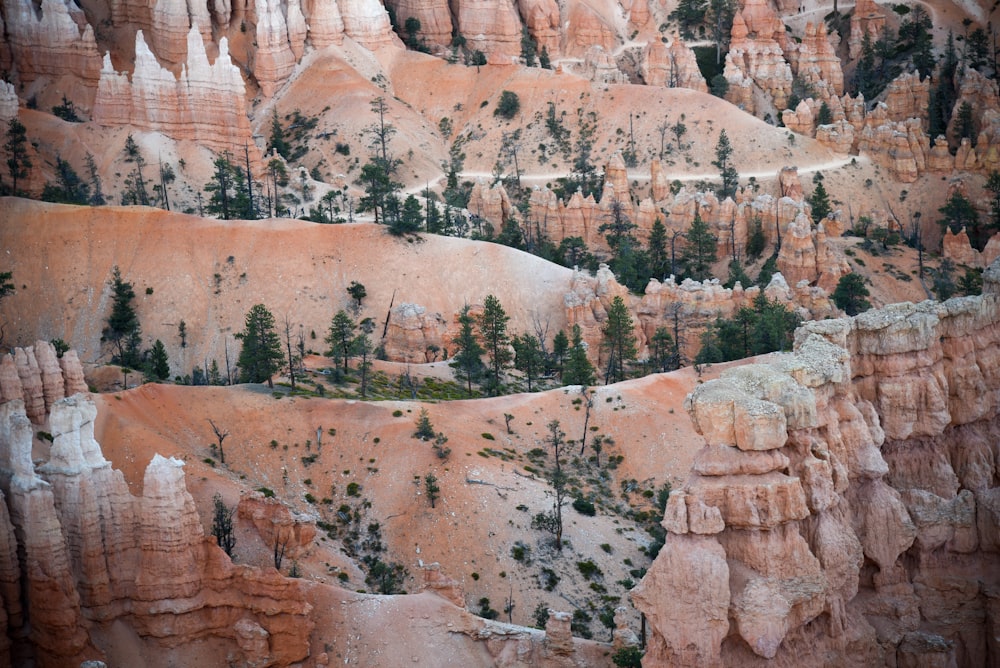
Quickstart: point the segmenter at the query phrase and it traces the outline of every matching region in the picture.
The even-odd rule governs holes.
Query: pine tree
[[[355,335],[356,325],[349,315],[344,309],[340,309],[333,317],[325,341],[330,347],[327,354],[343,360],[343,370],[346,374],[349,369],[349,360],[353,355],[353,343]]]
[[[653,278],[661,280],[668,275],[670,266],[669,257],[667,251],[667,238],[665,225],[660,218],[656,218],[651,228],[647,248],[647,256],[649,275]]]
[[[870,293],[865,285],[864,280],[859,274],[849,273],[841,277],[832,295],[833,302],[849,316],[853,316],[871,308],[871,304],[866,298]]]
[[[553,370],[562,378],[564,367],[569,350],[570,344],[569,339],[564,330],[560,330],[553,338],[553,348],[551,357]]]
[[[686,243],[681,255],[681,262],[685,269],[686,275],[696,281],[702,281],[711,277],[711,265],[716,261],[717,237],[712,234],[707,224],[701,218],[697,212],[690,228],[684,236]]]
[[[766,246],[766,239],[763,232],[763,227],[761,219],[759,215],[753,217],[751,223],[750,232],[746,249],[747,258],[751,261],[757,260],[762,254]]]
[[[69,163],[57,155],[56,170],[57,183],[46,183],[41,196],[43,201],[78,205],[87,205],[90,201],[90,187],[88,183],[82,180]]]
[[[816,183],[816,184],[810,200],[813,221],[817,223],[830,215],[832,211],[828,193],[823,185],[822,179]]]
[[[562,375],[562,381],[564,385],[581,385],[585,387],[592,385],[596,382],[596,373],[594,368],[587,356],[587,348],[582,339],[582,331],[579,325],[574,324],[572,331],[572,341]]]
[[[534,336],[527,333],[513,338],[512,342],[515,352],[514,367],[525,374],[529,393],[533,390],[532,383],[543,371],[545,358],[538,339]]]
[[[146,187],[147,182],[143,175],[142,170],[146,163],[139,147],[130,133],[126,139],[123,151],[125,155],[125,162],[134,164],[135,168],[125,179],[125,191],[122,195],[122,204],[149,206],[149,196]]]
[[[284,130],[279,119],[276,107],[272,113],[271,132],[271,136],[267,147],[269,152],[273,150],[288,161],[291,151],[291,147],[286,138]]]
[[[416,425],[416,431],[412,434],[413,438],[425,441],[429,441],[435,437],[435,433],[434,428],[430,420],[428,410],[422,407]]]
[[[481,358],[485,352],[476,337],[474,331],[474,318],[469,312],[470,308],[466,304],[459,317],[459,334],[451,341],[458,348],[450,366],[456,370],[456,376],[467,383],[468,394],[472,397],[472,384],[479,381],[485,369]]]
[[[821,105],[816,118],[816,125],[830,125],[833,121],[833,117],[832,112],[828,104],[824,101]]]
[[[501,386],[500,381],[503,370],[511,361],[511,353],[509,349],[510,339],[507,333],[507,325],[510,319],[497,298],[493,295],[488,295],[484,302],[484,309],[478,321],[480,335],[490,362],[491,374],[489,390],[491,394],[498,394]]]
[[[621,296],[616,296],[608,310],[606,323],[602,329],[604,347],[608,353],[608,360],[605,375],[605,384],[622,381],[626,378],[626,363],[636,360],[636,338],[633,332],[633,321]]]
[[[162,340],[157,339],[154,343],[150,351],[148,368],[149,368],[148,376],[156,380],[163,381],[170,377],[169,359]]]
[[[433,510],[436,501],[439,497],[440,487],[437,483],[438,481],[437,477],[432,473],[427,473],[424,479],[426,495]]]
[[[26,127],[15,117],[10,120],[7,130],[7,141],[3,147],[7,155],[7,165],[12,181],[11,194],[18,195],[18,180],[27,178],[32,164],[27,151]]]
[[[93,206],[101,206],[106,203],[102,188],[102,184],[101,180],[94,157],[91,153],[87,152],[85,158],[90,189],[91,193],[89,203]]]
[[[111,362],[131,368],[137,368],[140,362],[141,328],[138,316],[132,304],[135,294],[132,283],[122,280],[119,268],[115,266],[112,273],[111,287],[112,291],[112,311],[103,332],[103,338],[111,343],[115,350]]]
[[[719,169],[722,184],[719,193],[719,198],[724,199],[727,197],[735,197],[736,192],[738,185],[739,176],[737,170],[731,165],[731,160],[733,149],[725,129],[720,131],[719,138],[715,150],[716,160],[712,161],[712,165]]]
[[[665,326],[660,326],[656,330],[650,342],[650,357],[649,362],[650,366],[654,372],[667,372],[679,368],[679,362],[674,353],[675,348],[673,338]]]
[[[235,336],[244,343],[238,359],[242,382],[254,383],[267,382],[269,388],[273,388],[272,376],[279,370],[284,358],[280,339],[276,329],[274,317],[262,303],[252,307],[246,316],[245,329]]]
[[[421,205],[415,196],[410,193],[403,202],[401,214],[397,220],[390,223],[389,229],[390,233],[396,236],[401,236],[418,232],[423,221],[423,213]]]

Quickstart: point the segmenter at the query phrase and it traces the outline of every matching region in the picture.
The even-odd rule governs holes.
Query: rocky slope
[[[900,304],[847,319],[808,323],[797,332],[795,351],[767,364],[738,368],[696,389],[687,400],[688,413],[706,442],[683,489],[671,493],[663,523],[668,532],[667,544],[632,598],[654,628],[647,657],[651,665],[828,665],[995,665],[1000,655],[997,639],[1000,510],[997,441],[996,360],[1000,344],[1000,296],[996,291],[1000,265],[989,268],[987,294],[940,303]]]
[[[0,616],[6,630],[0,636],[0,666],[66,666],[99,659],[111,665],[220,665],[226,662],[249,666],[324,666],[342,659],[368,665],[398,665],[403,659],[433,661],[447,655],[464,665],[596,666],[608,664],[608,646],[572,638],[568,613],[553,613],[544,631],[488,621],[465,612],[461,586],[430,566],[423,572],[425,593],[404,598],[368,596],[280,575],[275,569],[235,565],[204,531],[193,498],[186,488],[183,460],[153,454],[142,477],[141,494],[133,497],[123,474],[107,461],[94,437],[97,406],[85,393],[57,399],[52,393],[74,388],[82,370],[73,355],[64,355],[66,371],[61,374],[41,370],[51,365],[18,364],[23,382],[4,381],[0,417]],[[239,505],[239,512],[266,540],[275,531],[286,532],[290,559],[313,541],[316,530],[313,518],[291,517],[283,505],[250,493]],[[54,399],[37,423],[49,432],[33,427],[25,412],[25,399],[33,400],[38,386]],[[41,342],[15,356],[32,360],[56,355],[47,343]],[[429,619],[417,635],[403,618]],[[431,646],[419,641],[437,635]]]

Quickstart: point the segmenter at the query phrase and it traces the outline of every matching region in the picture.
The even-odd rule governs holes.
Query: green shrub
[[[501,94],[497,107],[494,112],[494,116],[502,117],[509,120],[515,117],[520,109],[520,105],[519,98],[516,93],[510,91],[504,90]]]
[[[574,509],[582,515],[593,516],[597,513],[593,503],[581,497],[579,497],[574,500],[572,505]]]
[[[356,497],[360,495],[361,486],[356,482],[352,482],[347,485],[346,494],[351,497]]]
[[[265,487],[260,487],[255,490],[263,494],[265,498],[271,498],[275,497],[274,491],[269,488]]]

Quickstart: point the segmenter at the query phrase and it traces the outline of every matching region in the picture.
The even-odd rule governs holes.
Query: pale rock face
[[[609,54],[614,51],[616,39],[615,32],[598,13],[583,3],[575,3],[569,8],[564,37],[564,55],[572,57],[583,57],[591,47],[598,46]]]
[[[677,535],[667,534],[666,544],[644,578],[631,593],[634,604],[646,614],[652,632],[648,642],[646,658],[652,665],[691,666],[719,665],[722,640],[729,633],[730,573],[725,551],[716,538],[696,535]]]
[[[642,65],[643,77],[647,85],[688,88],[707,93],[708,87],[698,68],[694,53],[681,39],[675,39],[668,48],[664,43],[658,40],[649,41],[645,50]]]
[[[7,34],[10,40],[10,47],[19,83],[26,86],[41,78],[55,79],[65,74],[76,76],[88,87],[96,87],[100,70],[100,59],[93,30],[88,23],[82,31],[72,15],[81,11],[76,5],[70,5],[61,0],[42,0],[39,14],[30,0],[5,0],[4,7]]]
[[[33,429],[20,398],[0,403],[0,474],[6,503],[0,505],[0,555],[23,555],[0,559],[0,590],[7,627],[0,649],[12,638],[26,638],[34,646],[39,666],[81,665],[84,660],[103,656],[93,646],[87,632],[95,621],[110,624],[120,619],[142,637],[154,637],[168,645],[210,636],[228,638],[258,665],[290,665],[309,656],[310,610],[298,583],[273,572],[232,565],[212,539],[205,539],[192,499],[185,489],[181,462],[156,456],[146,471],[143,499],[132,497],[121,473],[110,468],[93,436],[96,406],[80,394],[53,402],[48,420],[53,437],[48,460],[35,469],[32,462]],[[236,642],[233,624],[245,618],[243,637]],[[24,569],[15,565],[23,558]]]
[[[991,592],[998,586],[1000,530],[995,388],[1000,387],[997,365],[1000,331],[999,268],[987,269],[985,296],[888,307],[853,318],[808,322],[796,332],[795,351],[766,364],[736,367],[697,387],[685,406],[708,445],[697,455],[688,483],[669,497],[662,524],[668,533],[664,548],[634,593],[635,604],[652,621],[649,658],[658,665],[750,665],[751,653],[783,665],[821,666],[831,650],[848,665],[958,665],[984,665],[993,622],[990,594],[982,595],[984,572]],[[707,582],[704,556],[694,557],[695,540],[692,517],[703,509],[718,510],[725,527],[711,538],[728,567],[725,613],[714,605],[696,610],[683,605],[685,582]],[[759,401],[782,407],[787,431],[771,450],[747,450],[736,447],[738,414],[752,412]],[[705,634],[721,618],[733,621],[735,631],[713,639]],[[926,635],[929,630],[956,641],[953,645]],[[714,600],[714,584],[708,584],[705,599]]]
[[[344,25],[345,34],[367,48],[372,49],[399,42],[392,31],[388,15],[383,5],[376,0],[337,0]]]
[[[730,83],[742,88],[745,79],[749,79],[773,97],[775,106],[779,109],[785,109],[791,91],[793,78],[791,68],[785,60],[783,49],[777,38],[784,36],[784,29],[779,20],[775,27],[769,19],[762,21],[759,31],[751,31],[750,26],[754,25],[752,16],[749,26],[745,11],[737,13],[733,23],[731,45],[726,60],[726,69],[723,74]],[[738,95],[741,104],[745,104],[742,95]]]
[[[209,63],[201,35],[195,26],[187,34],[187,62],[179,78],[160,66],[146,44],[142,31],[136,34],[136,62],[131,82],[126,74],[114,72],[109,55],[105,57],[94,112],[94,121],[107,126],[130,125],[144,130],[161,132],[177,140],[194,140],[207,147],[219,151],[242,149],[245,139],[251,133],[246,113],[245,88],[239,69],[231,60],[226,39],[219,40],[219,54],[214,63]]]
[[[7,124],[18,115],[19,102],[14,85],[0,79],[0,123]]]
[[[315,522],[309,518],[290,511],[288,507],[275,498],[266,498],[260,492],[251,492],[241,497],[237,510],[237,516],[252,522],[265,544],[271,547],[277,543],[285,547],[287,557],[294,559],[313,542],[316,532]]]
[[[811,22],[807,23],[802,43],[798,45],[796,64],[799,76],[822,90],[829,90],[832,95],[839,96],[844,95],[844,79],[840,61],[830,40],[825,22],[820,21],[818,25]]]
[[[421,362],[431,362],[443,357],[443,350],[451,345],[451,341],[459,330],[458,322],[449,322],[439,313],[428,313],[426,308],[416,304],[403,303],[393,308],[384,344],[387,356],[391,359]]]
[[[611,52],[598,45],[593,45],[584,53],[584,61],[578,74],[596,83],[609,84],[621,84],[628,83],[628,77],[619,68],[616,60]]]
[[[26,414],[31,421],[41,425],[46,413],[44,395],[44,389],[40,371],[32,347],[27,348],[15,348],[14,353],[14,360],[22,387]]]
[[[171,64],[182,64],[186,61],[187,51],[187,34],[192,26],[198,26],[203,40],[212,40],[211,21],[206,3],[192,2],[185,0],[156,0],[152,10],[152,24],[148,33],[152,49],[161,60]]]
[[[289,30],[283,10],[286,5],[279,0],[255,0],[257,17],[256,30],[257,51],[254,61],[254,73],[265,97],[271,97],[280,85],[288,78],[295,66],[295,56],[291,48]]]
[[[560,54],[560,36],[561,25],[559,4],[554,0],[518,0],[517,5],[521,17],[531,36],[535,39],[538,52],[545,48],[550,57],[554,57]]]
[[[146,470],[143,483],[143,495],[140,508],[140,566],[136,581],[136,594],[139,599],[149,601],[165,598],[189,598],[195,594],[200,585],[200,574],[197,565],[203,532],[193,500],[184,485],[183,463],[178,460],[155,455]],[[170,525],[163,525],[162,517],[174,518]]]
[[[342,43],[344,35],[344,23],[336,0],[312,0],[305,5],[308,18],[308,37],[313,46],[318,49],[335,44]]]

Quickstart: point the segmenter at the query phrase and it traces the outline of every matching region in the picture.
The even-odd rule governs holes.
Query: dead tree
[[[227,430],[224,431],[214,423],[212,419],[208,419],[209,422],[214,432],[218,442],[218,450],[220,463],[225,464],[223,445],[225,438],[229,436],[230,432]]]

